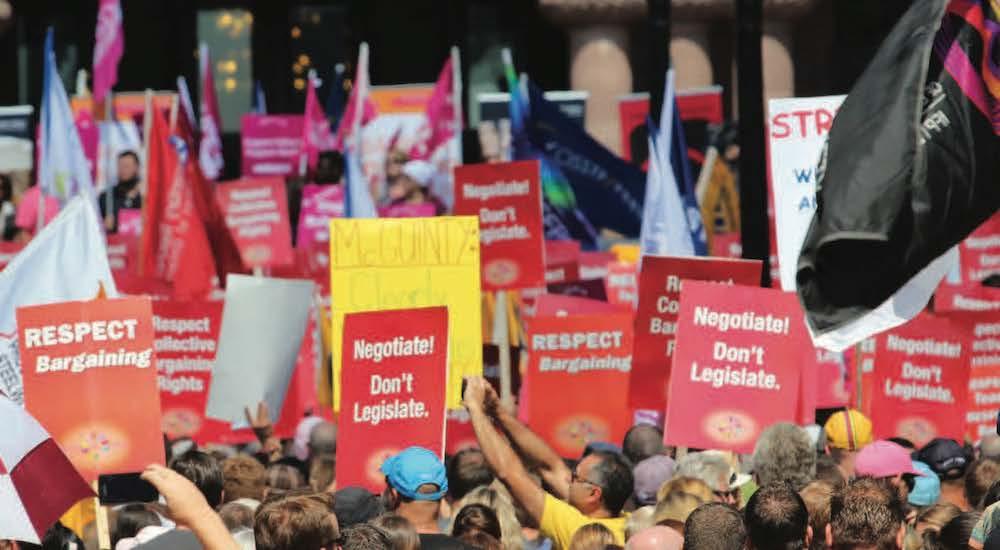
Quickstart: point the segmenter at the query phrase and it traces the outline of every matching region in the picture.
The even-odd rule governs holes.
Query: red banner
[[[813,351],[796,295],[775,290],[685,280],[681,295],[679,316],[677,322],[677,341],[665,418],[665,441],[669,444],[707,449],[720,449],[743,453],[750,453],[762,429],[776,422],[797,420],[801,364]]]
[[[815,408],[837,408],[849,406],[850,402],[852,386],[854,379],[845,359],[844,354],[816,348],[815,354],[816,397]]]
[[[443,456],[445,423],[445,390],[447,385],[448,329],[447,307],[434,307],[421,309],[350,313],[344,317],[342,391],[336,468],[338,486],[361,486],[379,494],[385,487],[381,466],[385,459],[412,445],[425,447]]]
[[[152,305],[147,297],[81,302],[69,302],[20,308],[16,311],[26,408],[54,438],[84,478],[93,482],[100,474],[142,471],[150,463],[164,463],[164,454],[153,342]]]
[[[605,283],[609,302],[618,305],[628,306],[633,309],[637,308],[638,298],[638,284],[637,265],[615,261],[608,264],[608,273],[605,279]]]
[[[562,317],[535,317],[528,322],[526,339],[529,347],[529,359],[527,371],[525,413],[535,431],[564,458],[579,458],[588,443],[596,441],[621,441],[630,424],[630,414],[627,407],[628,376],[631,369],[633,335],[631,314],[626,313]]]
[[[970,367],[969,390],[967,401],[966,436],[973,441],[979,441],[984,435],[996,432],[997,409],[1000,408],[1000,318],[994,313],[964,313],[949,316],[967,325],[973,337],[969,345],[969,363]]]
[[[462,165],[454,168],[454,215],[474,215],[479,217],[481,249],[481,277],[483,290],[489,291],[537,287],[544,283],[544,260],[540,178],[538,160],[501,163]]]
[[[291,244],[291,236],[284,183],[279,179],[244,179],[219,184],[216,188],[217,200],[242,257],[244,264],[249,267],[265,267],[289,265],[294,261]]]
[[[682,279],[708,281],[750,286],[756,286],[760,281],[761,262],[756,260],[733,260],[710,258],[644,256],[639,276],[639,299],[635,321],[636,345],[634,366],[631,377],[629,396],[630,405],[634,408],[662,411],[666,405],[666,395],[673,356]]]
[[[934,303],[936,312],[964,311],[1000,311],[1000,288],[974,285],[965,286],[941,284],[935,294]]]
[[[544,244],[545,260],[545,283],[557,283],[580,280],[580,262],[581,254],[579,241],[563,240],[545,240]]]
[[[879,438],[898,436],[909,439],[919,448],[935,437],[944,437],[962,440],[965,433],[966,423],[965,415],[969,381],[969,350],[968,327],[957,321],[942,317],[936,317],[925,313],[905,324],[880,335],[877,339],[872,405],[872,418],[875,436]]]

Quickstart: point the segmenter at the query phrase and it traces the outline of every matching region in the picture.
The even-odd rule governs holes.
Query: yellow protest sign
[[[482,374],[482,337],[480,293],[480,247],[478,219],[474,216],[447,216],[430,218],[334,219],[330,223],[330,258],[334,399],[334,410],[340,410],[340,381],[344,314],[355,312],[447,305],[449,320],[449,384],[447,390],[448,408],[459,408],[461,400],[461,383],[463,376]]]

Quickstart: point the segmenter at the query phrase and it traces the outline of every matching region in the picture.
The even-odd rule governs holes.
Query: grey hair
[[[732,469],[727,461],[723,457],[707,452],[688,453],[678,460],[674,477],[689,477],[701,480],[714,491],[728,491]]]
[[[796,491],[800,490],[815,478],[817,453],[806,431],[792,423],[777,423],[766,428],[761,434],[757,441],[752,458],[753,468],[758,484],[762,486],[782,482],[790,484]]]

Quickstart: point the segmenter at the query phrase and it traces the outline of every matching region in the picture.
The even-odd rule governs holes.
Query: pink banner
[[[300,248],[306,248],[317,242],[329,242],[329,218],[339,218],[344,216],[344,191],[341,185],[328,185],[306,184],[303,188],[298,224],[296,246]]]
[[[299,115],[265,115],[247,114],[242,117],[241,128],[241,145],[242,155],[241,174],[245,177],[286,176],[297,174],[299,154],[301,148],[303,128],[303,117]]]

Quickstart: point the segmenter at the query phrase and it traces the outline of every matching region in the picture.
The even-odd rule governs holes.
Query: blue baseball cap
[[[385,475],[390,486],[403,496],[412,500],[431,501],[441,500],[448,491],[448,483],[445,466],[435,453],[425,448],[412,446],[389,458],[381,465],[381,472]],[[425,484],[432,484],[438,486],[438,491],[434,493],[419,493],[419,487]]]
[[[912,505],[921,507],[933,505],[937,502],[940,496],[940,481],[938,477],[928,465],[919,461],[912,461],[913,468],[924,475],[915,477],[915,484],[913,490],[909,492],[908,503]]]

